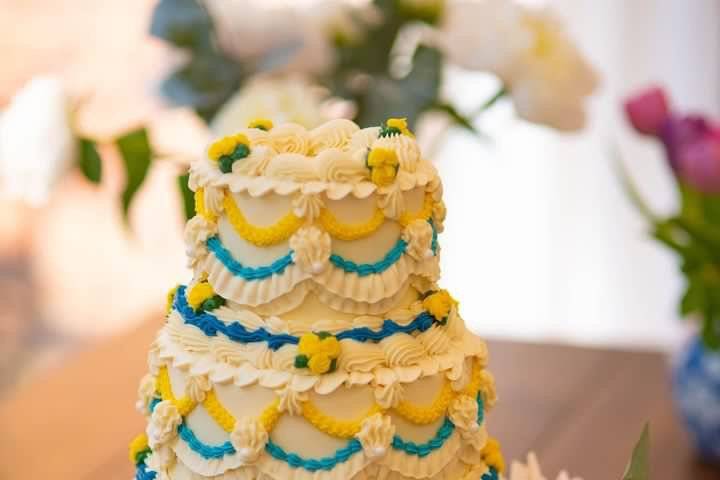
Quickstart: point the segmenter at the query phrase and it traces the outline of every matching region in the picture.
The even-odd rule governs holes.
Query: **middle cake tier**
[[[333,310],[353,314],[381,314],[397,306],[408,296],[413,284],[424,283],[423,292],[439,278],[439,245],[437,239],[444,217],[441,186],[433,171],[423,184],[406,190],[397,189],[390,192],[374,191],[360,196],[350,193],[335,200],[328,191],[314,191],[311,184],[304,184],[299,190],[281,194],[274,191],[258,194],[231,184],[195,184],[197,216],[188,223],[185,236],[190,264],[195,272],[195,282],[208,280],[215,292],[232,305],[250,307],[260,314],[270,315],[286,313],[295,309],[310,295]]]

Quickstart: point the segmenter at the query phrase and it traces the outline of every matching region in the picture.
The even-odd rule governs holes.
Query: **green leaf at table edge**
[[[630,461],[622,478],[622,480],[649,480],[649,448],[650,444],[649,425],[646,423],[639,439],[634,448]]]
[[[102,162],[95,143],[91,140],[84,138],[79,138],[79,167],[84,176],[91,182],[95,184],[99,184],[102,178]]]
[[[121,155],[126,176],[126,183],[122,195],[122,206],[123,216],[127,222],[128,213],[132,200],[144,181],[150,166],[152,159],[152,152],[150,146],[147,130],[143,127],[123,135],[115,141]]]
[[[185,174],[178,176],[177,180],[183,205],[183,209],[186,220],[189,220],[196,215],[194,193],[190,189],[188,183],[189,177],[189,173],[185,173]]]

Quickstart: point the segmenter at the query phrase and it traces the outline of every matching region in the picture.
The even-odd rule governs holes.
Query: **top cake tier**
[[[433,166],[422,158],[417,143],[402,119],[390,119],[383,127],[361,129],[349,120],[333,120],[311,131],[294,124],[274,126],[264,122],[212,143],[206,157],[193,164],[189,185],[196,193],[197,216],[187,223],[186,234],[188,253],[197,281],[206,281],[224,300],[263,314],[277,315],[296,309],[310,293],[334,311],[356,314],[380,314],[407,303],[411,291],[423,293],[431,289],[439,277],[437,233],[441,231],[445,213],[441,183]]]
[[[190,182],[194,190],[209,185],[216,187],[228,187],[233,193],[246,192],[255,197],[273,192],[286,196],[298,192],[315,194],[324,192],[330,199],[336,200],[352,195],[358,198],[366,198],[374,192],[406,191],[439,182],[434,166],[422,158],[418,145],[402,119],[390,119],[385,126],[361,129],[352,121],[339,119],[330,121],[312,130],[290,123],[273,127],[270,123],[258,122],[259,128],[248,128],[211,144],[206,158],[197,162],[192,166]]]

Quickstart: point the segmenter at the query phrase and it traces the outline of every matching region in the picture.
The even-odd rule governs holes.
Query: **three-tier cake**
[[[487,346],[465,328],[453,296],[439,287],[439,238],[445,215],[441,182],[434,167],[424,158],[403,119],[391,119],[381,127],[361,129],[349,120],[335,120],[309,131],[295,124],[276,125],[260,119],[235,135],[217,140],[191,169],[190,186],[195,192],[197,215],[186,224],[185,239],[193,280],[169,293],[167,321],[158,334],[149,354],[149,373],[140,383],[138,408],[147,418],[147,430],[133,441],[129,451],[139,479],[197,480],[206,478],[235,480],[390,479],[496,480],[504,467],[498,444],[487,436],[485,415],[495,402],[494,380],[486,368]]]

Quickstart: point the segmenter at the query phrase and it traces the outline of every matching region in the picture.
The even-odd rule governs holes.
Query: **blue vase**
[[[695,336],[678,358],[673,370],[673,389],[676,404],[680,411],[697,449],[701,457],[708,462],[720,464],[720,352],[712,351],[705,348],[700,338]]]

